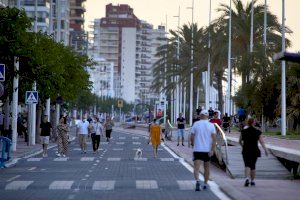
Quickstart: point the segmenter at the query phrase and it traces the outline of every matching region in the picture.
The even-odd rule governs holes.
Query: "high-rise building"
[[[88,35],[84,30],[84,22],[85,22],[84,18],[84,14],[86,11],[84,3],[87,0],[70,0],[70,46],[78,52],[83,54],[87,54],[88,42]]]
[[[53,1],[52,6],[53,24],[54,34],[57,42],[61,42],[66,46],[70,45],[69,44],[70,30],[69,31],[70,23],[70,7],[69,0],[51,0]]]
[[[125,99],[128,102],[140,102],[149,103],[150,99],[158,97],[156,96],[150,90],[152,79],[153,81],[152,72],[153,65],[156,60],[154,57],[156,49],[153,45],[157,45],[156,37],[158,30],[154,29],[152,25],[144,21],[139,20],[134,14],[133,10],[130,6],[123,4],[115,6],[109,3],[106,7],[106,17],[94,21],[93,43],[91,49],[98,56],[114,63],[114,84],[115,96]]]

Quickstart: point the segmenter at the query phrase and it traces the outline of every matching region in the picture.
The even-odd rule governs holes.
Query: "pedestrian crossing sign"
[[[26,91],[26,104],[37,104],[38,102],[38,92],[36,91]]]
[[[123,108],[123,100],[118,100],[118,108]]]
[[[0,80],[1,82],[5,81],[5,65],[4,64],[0,64]]]

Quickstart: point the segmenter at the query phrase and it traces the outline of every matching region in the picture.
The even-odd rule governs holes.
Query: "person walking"
[[[85,154],[87,150],[87,145],[86,141],[88,136],[88,131],[89,123],[86,118],[86,116],[84,116],[82,121],[79,122],[77,126],[77,134],[79,138],[79,142],[81,150],[82,151],[80,152]]]
[[[184,146],[184,137],[185,123],[185,119],[182,115],[182,113],[179,113],[179,117],[177,119],[177,129],[178,127],[177,136],[177,142],[178,140],[177,146],[179,146],[180,140],[181,139],[182,146]]]
[[[59,123],[57,127],[58,145],[58,152],[57,156],[60,157],[60,156],[65,157],[66,157],[68,150],[68,142],[69,126],[68,126],[66,117],[61,116]]]
[[[194,177],[196,181],[196,191],[200,191],[201,189],[200,180],[199,178],[200,166],[202,160],[204,163],[204,185],[201,187],[206,190],[208,186],[209,174],[210,157],[214,154],[214,151],[216,147],[216,130],[214,125],[208,121],[209,113],[207,110],[202,110],[200,114],[200,121],[195,122],[191,129],[191,146],[193,146],[194,173]]]
[[[244,185],[246,187],[250,185],[255,187],[255,183],[254,181],[256,174],[256,162],[258,157],[261,157],[261,153],[258,147],[258,140],[265,151],[265,155],[268,156],[268,154],[262,135],[261,131],[255,128],[254,125],[254,120],[253,118],[249,118],[247,123],[248,127],[242,130],[240,135],[239,142],[242,147],[242,154],[244,162],[245,168],[245,177],[246,177]]]
[[[158,152],[158,147],[161,143],[161,138],[162,130],[159,124],[156,123],[156,119],[154,119],[153,122],[150,127],[149,138],[149,142],[147,143],[150,143],[150,141],[153,147],[154,157],[157,158]]]
[[[107,142],[109,142],[111,137],[112,129],[114,125],[114,124],[113,120],[109,117],[108,117],[105,124],[104,125],[106,133],[106,138]]]
[[[100,121],[99,117],[96,117],[92,124],[93,129],[93,133],[91,134],[93,149],[94,153],[97,153],[98,152],[101,136],[103,133],[103,127]]]
[[[46,115],[44,115],[42,123],[40,124],[41,134],[40,133],[41,142],[43,146],[43,157],[47,157],[48,156],[47,151],[47,150],[49,143],[49,138],[52,131],[52,125],[49,121],[48,123],[48,116]]]
[[[215,123],[219,125],[221,128],[222,122],[219,118],[218,115],[219,117],[219,114],[216,110],[213,114],[213,118],[209,120],[211,123]]]

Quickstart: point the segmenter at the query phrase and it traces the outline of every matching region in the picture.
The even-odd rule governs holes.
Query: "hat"
[[[203,110],[200,112],[200,116],[201,115],[209,116],[209,114],[207,110]]]

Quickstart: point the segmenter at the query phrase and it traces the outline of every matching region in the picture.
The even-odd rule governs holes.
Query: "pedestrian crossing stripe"
[[[76,181],[72,180],[56,180],[49,182],[49,185],[40,184],[40,181],[24,180],[20,181],[13,181],[5,185],[4,190],[27,190],[33,188],[38,184],[42,185],[49,190],[71,190],[73,185],[73,190],[75,185],[77,186]],[[110,190],[114,190],[116,189],[116,185],[118,185],[116,180],[96,180],[89,184],[89,186],[85,185],[83,186],[85,190],[89,189],[94,190],[100,190],[105,191]],[[133,180],[134,182],[128,186],[137,189],[149,190],[158,189],[160,185],[158,180]],[[195,188],[195,181],[193,180],[177,180],[173,182],[170,182],[170,184],[175,186],[175,185],[181,190],[194,190]],[[165,187],[165,183],[166,182],[162,183],[161,187]],[[75,188],[79,190],[81,189],[79,188]],[[135,181],[135,186],[134,184]]]

